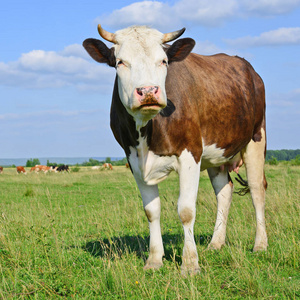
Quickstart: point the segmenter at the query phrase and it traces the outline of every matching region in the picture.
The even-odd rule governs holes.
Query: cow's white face
[[[165,81],[167,73],[168,58],[166,53],[163,48],[162,43],[163,34],[153,29],[145,27],[135,27],[126,29],[116,32],[116,39],[117,43],[114,47],[116,60],[116,66],[118,78],[118,87],[120,99],[127,110],[129,114],[133,116],[137,123],[143,124],[153,117],[162,109],[167,105],[167,100],[165,88]]]
[[[194,40],[187,38],[178,40],[169,47],[164,49],[163,43],[176,39],[183,33],[184,29],[172,33],[164,34],[154,29],[143,26],[137,26],[131,27],[118,31],[113,34],[102,29],[99,24],[98,28],[100,35],[104,38],[116,44],[110,49],[101,41],[94,39],[88,39],[84,41],[83,45],[92,58],[101,63],[106,63],[110,66],[116,68],[117,72],[119,96],[128,113],[132,115],[138,126],[143,126],[167,105],[167,97],[165,87],[165,82],[167,74],[167,68],[170,63],[183,60],[191,51],[195,44]]]

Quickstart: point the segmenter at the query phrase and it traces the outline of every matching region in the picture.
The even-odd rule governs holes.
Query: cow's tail
[[[235,177],[236,181],[240,183],[243,187],[238,189],[239,190],[235,191],[233,192],[239,195],[242,196],[243,196],[250,192],[250,187],[249,189],[248,181],[244,180],[239,174],[236,175],[239,177]]]

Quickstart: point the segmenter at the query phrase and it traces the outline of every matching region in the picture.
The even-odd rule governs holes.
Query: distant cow
[[[110,163],[104,163],[102,166],[102,168],[107,169],[113,170],[112,164]]]
[[[33,167],[32,167],[30,171],[30,172],[34,172],[33,171],[37,173],[40,173],[38,172],[42,171],[46,174],[48,172],[56,172],[56,167],[51,166],[49,167],[50,166],[41,165],[37,165]]]
[[[4,167],[0,166],[0,174],[3,173],[3,168]]]
[[[69,172],[69,166],[67,165],[62,165],[58,167],[57,166],[57,171],[60,172],[65,171]]]
[[[35,172],[44,171],[46,166],[42,165],[36,165],[35,168]]]
[[[162,181],[173,171],[178,172],[180,189],[178,203],[178,213],[184,229],[184,242],[181,268],[184,273],[199,273],[198,255],[194,235],[194,228],[200,171],[207,169],[217,200],[217,216],[213,235],[209,245],[209,249],[219,249],[225,244],[226,228],[233,189],[233,185],[229,173],[230,169],[237,171],[241,164],[245,164],[248,182],[256,214],[256,236],[253,251],[266,250],[268,245],[265,224],[265,191],[267,184],[264,174],[264,166],[266,146],[265,90],[263,81],[250,64],[243,58],[221,54],[206,56],[190,53],[196,42],[190,38],[179,39],[171,45],[165,44],[176,39],[184,32],[185,28],[165,34],[145,26],[134,26],[112,33],[106,31],[99,25],[98,30],[102,38],[113,43],[110,49],[102,41],[90,38],[84,41],[83,45],[92,58],[101,63],[106,63],[116,71],[110,114],[110,125],[116,140],[124,150],[142,197],[145,213],[149,221],[150,237],[149,257],[146,262],[145,269],[162,267],[164,254],[163,241],[161,236],[160,217],[161,205],[159,196],[158,183]]]
[[[16,169],[17,173],[22,173],[26,175],[27,174],[25,168],[22,166],[17,166]]]
[[[95,170],[99,170],[100,168],[100,166],[94,166],[90,169]]]

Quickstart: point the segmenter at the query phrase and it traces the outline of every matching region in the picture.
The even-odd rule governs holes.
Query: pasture
[[[167,299],[300,299],[300,200],[299,189],[300,167],[280,164],[276,166],[266,166],[266,175],[268,183],[266,202],[266,220],[269,243],[268,251],[264,253],[252,253],[255,234],[255,219],[253,206],[249,194],[242,197],[234,194],[228,221],[226,246],[219,251],[205,251],[213,232],[216,214],[216,203],[214,194],[206,172],[201,173],[197,205],[197,215],[195,227],[195,236],[199,256],[200,274],[193,277],[181,277],[180,269],[183,240],[183,230],[177,214],[178,181],[177,174],[173,173],[168,179],[159,185],[162,207],[161,223],[165,250],[164,267],[157,271],[144,271],[143,266],[148,253],[148,225],[137,186],[130,171],[124,167],[114,167],[113,171],[108,170],[102,171],[89,168],[80,168],[80,172],[18,175],[14,169],[4,169],[4,173],[0,175],[0,299],[7,299]],[[234,180],[235,187],[239,187],[238,183]],[[244,175],[244,167],[240,173]]]

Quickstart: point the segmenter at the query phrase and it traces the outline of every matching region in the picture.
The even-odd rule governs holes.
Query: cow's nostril
[[[154,88],[154,94],[157,94],[159,90],[159,88],[160,87],[156,86]]]
[[[137,88],[136,91],[138,95],[143,96],[143,92],[141,88]]]

